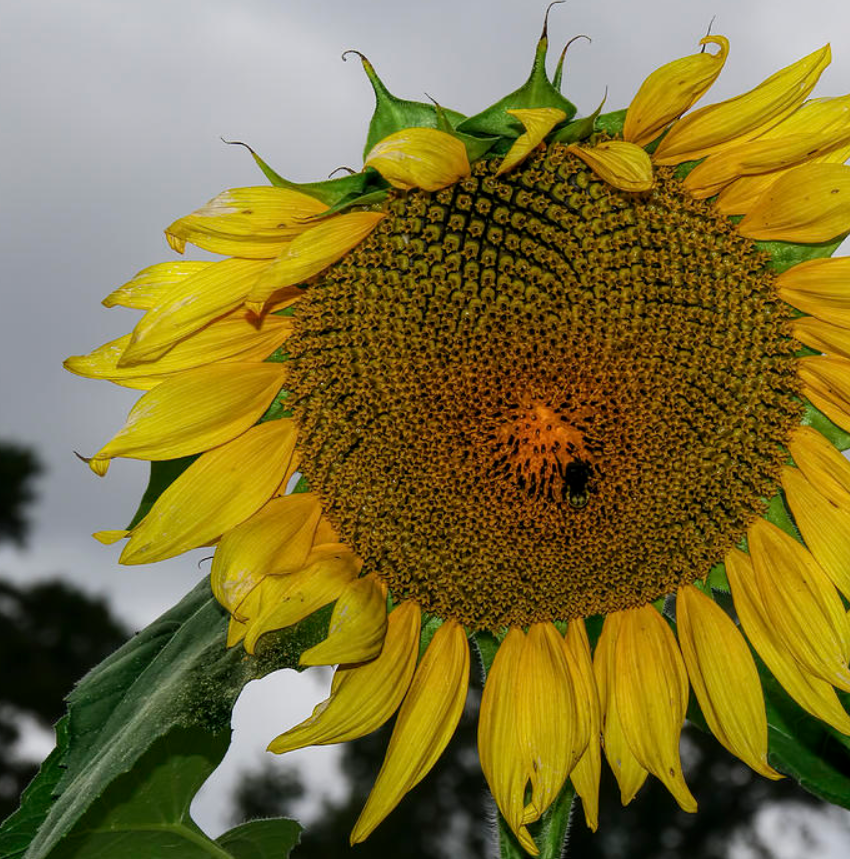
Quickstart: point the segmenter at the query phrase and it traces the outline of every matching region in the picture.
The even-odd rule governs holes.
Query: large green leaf
[[[176,727],[216,737],[229,730],[230,714],[238,694],[247,682],[283,667],[297,668],[300,653],[325,637],[331,608],[320,611],[297,626],[264,637],[255,657],[246,656],[240,647],[225,649],[227,615],[213,597],[205,579],[183,600],[87,675],[70,695],[67,731],[63,725],[58,756],[52,756],[26,795],[23,807],[0,831],[1,856],[20,856],[24,839],[31,836],[25,859],[46,859],[76,828],[83,817],[116,781],[135,768],[146,751]],[[57,764],[66,770],[60,780],[55,779]]]

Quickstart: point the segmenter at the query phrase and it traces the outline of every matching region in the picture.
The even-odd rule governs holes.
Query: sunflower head
[[[481,701],[479,740],[482,767],[502,815],[526,851],[538,852],[531,829],[570,778],[595,829],[602,749],[628,802],[652,773],[688,812],[697,809],[682,772],[677,748],[690,688],[718,740],[759,773],[772,778],[761,684],[745,635],[776,678],[803,709],[847,735],[850,724],[834,689],[850,690],[850,629],[839,592],[850,598],[850,467],[839,451],[850,444],[850,265],[830,256],[850,228],[850,98],[807,100],[829,58],[828,46],[781,70],[746,94],[692,111],[722,70],[730,46],[723,36],[706,36],[700,52],[661,66],[640,86],[628,110],[582,117],[560,91],[564,54],[549,79],[545,26],[526,83],[475,116],[394,96],[359,54],[376,99],[361,172],[300,186],[283,178],[252,152],[271,185],[227,190],[165,231],[174,251],[192,243],[225,259],[156,263],[104,300],[145,311],[132,333],[65,363],[71,371],[144,390],[122,430],[89,460],[100,475],[115,456],[152,460],[164,489],[127,529],[99,532],[103,543],[128,538],[121,561],[142,564],[213,543],[212,590],[232,616],[228,643],[254,651],[264,636],[333,603],[327,639],[302,655],[304,665],[338,664],[330,697],[305,721],[271,743],[273,752],[361,737],[398,713],[387,757],[351,840],[363,840],[432,766],[451,736],[465,703],[471,640],[498,642]],[[735,611],[714,595],[731,589]]]

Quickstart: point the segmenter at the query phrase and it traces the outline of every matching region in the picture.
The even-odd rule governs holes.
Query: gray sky
[[[357,62],[340,62],[343,49],[358,48],[370,58],[392,91],[417,100],[427,92],[444,105],[472,114],[518,86],[527,76],[545,5],[521,0],[324,0],[317,2],[202,0],[5,0],[0,38],[2,228],[0,232],[3,308],[0,325],[0,437],[32,444],[46,465],[29,551],[0,551],[0,571],[23,582],[60,572],[92,592],[107,594],[126,621],[140,629],[197,582],[202,551],[148,567],[118,567],[119,547],[102,547],[90,538],[91,531],[126,525],[145,486],[147,465],[117,460],[105,479],[97,479],[72,453],[94,453],[119,427],[138,393],[67,374],[60,362],[131,330],[137,316],[129,310],[101,308],[100,299],[149,263],[172,259],[162,229],[227,187],[264,183],[245,150],[221,144],[219,136],[247,141],[279,172],[298,181],[319,179],[341,164],[358,169],[374,98]],[[704,103],[736,94],[831,39],[834,57],[815,94],[820,96],[850,93],[850,6],[841,0],[572,0],[552,11],[550,26],[553,54],[572,35],[585,32],[594,39],[571,48],[564,90],[584,114],[594,109],[608,86],[607,110],[626,106],[646,74],[665,61],[692,52],[715,14],[714,32],[729,36],[733,47],[725,69]],[[270,681],[265,706],[244,707],[239,754],[253,760],[267,739],[306,715],[324,692],[317,680],[289,672]],[[334,750],[302,752],[312,784],[327,778]],[[220,793],[210,785],[200,821],[214,829]]]

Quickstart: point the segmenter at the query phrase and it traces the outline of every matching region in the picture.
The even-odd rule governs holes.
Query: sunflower
[[[647,77],[627,110],[581,117],[560,91],[564,54],[550,80],[545,26],[528,82],[474,117],[392,96],[364,56],[360,58],[377,97],[361,172],[308,185],[288,182],[252,152],[271,185],[228,190],[166,229],[169,245],[181,254],[187,242],[225,259],[158,263],[142,271],[104,302],[145,311],[132,333],[65,363],[70,371],[145,391],[120,431],[88,461],[101,476],[116,456],[170,463],[170,484],[128,529],[97,533],[104,544],[127,538],[122,563],[147,563],[213,544],[212,590],[231,616],[227,644],[253,652],[263,637],[332,604],[327,638],[301,655],[302,665],[337,665],[329,697],[303,722],[271,741],[272,752],[355,739],[397,716],[385,760],[350,840],[361,842],[432,767],[451,737],[466,702],[471,646],[484,653],[487,672],[479,716],[479,759],[497,805],[524,850],[538,852],[528,826],[542,816],[570,779],[595,830],[603,751],[627,804],[651,773],[687,812],[698,808],[682,773],[678,742],[691,689],[716,739],[758,773],[772,779],[764,699],[751,647],[800,707],[845,735],[850,723],[835,690],[850,691],[850,629],[841,595],[850,599],[850,465],[839,451],[850,446],[850,258],[829,259],[850,226],[850,97],[808,100],[831,55],[826,45],[733,99],[691,110],[721,72],[730,46],[722,35],[705,36],[700,53],[673,60]]]

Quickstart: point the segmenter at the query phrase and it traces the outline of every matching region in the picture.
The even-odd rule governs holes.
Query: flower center
[[[647,195],[627,195],[606,185],[560,145],[550,145],[514,171],[497,178],[498,159],[477,162],[472,176],[441,192],[394,194],[386,205],[387,216],[368,240],[324,274],[299,303],[290,345],[292,397],[304,473],[342,537],[388,585],[395,598],[415,598],[424,609],[480,629],[605,613],[643,604],[705,574],[742,536],[773,490],[788,434],[799,418],[794,342],[788,336],[788,308],[777,299],[766,258],[707,203],[692,199],[669,170],[659,169],[657,187]]]

